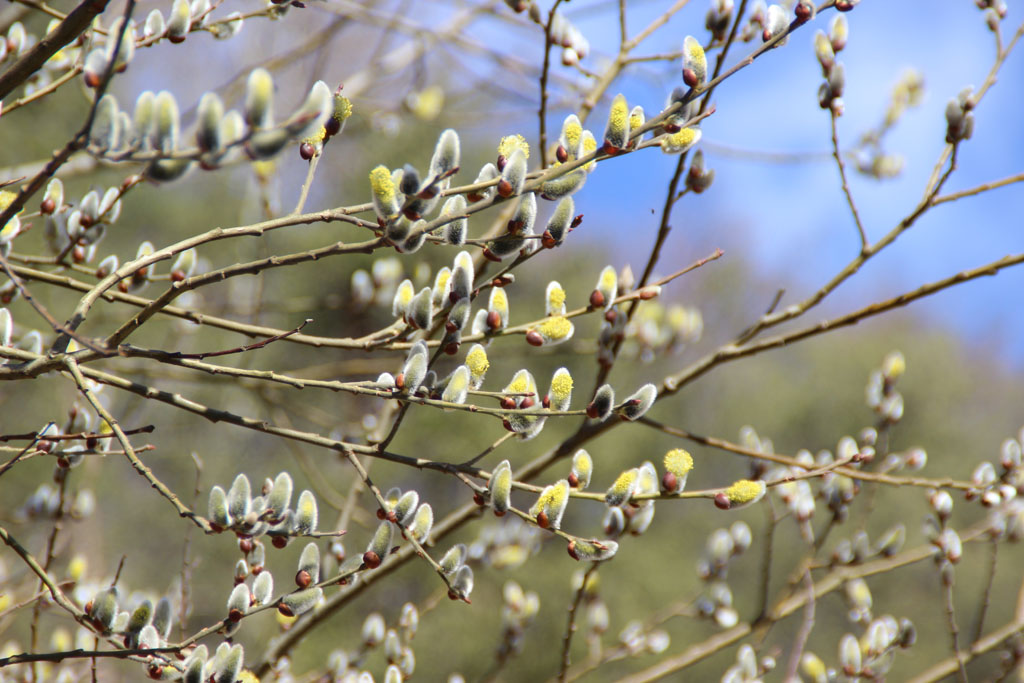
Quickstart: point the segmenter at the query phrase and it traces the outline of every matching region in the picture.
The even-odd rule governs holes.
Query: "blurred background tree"
[[[1024,317],[1019,316],[1024,242],[1017,224],[1024,134],[1015,117],[1023,24],[1000,2],[783,2],[407,2],[17,2],[0,9],[2,130],[0,373],[0,536],[0,680],[247,680],[478,680],[835,679],[995,679],[1021,675],[1023,613],[1019,605],[1024,479],[1020,465]],[[541,239],[559,201],[544,198],[522,244],[511,221],[521,202],[477,170],[514,156],[498,142],[518,133],[530,147],[525,193],[558,194],[552,182],[582,165],[569,216],[583,215],[570,235]],[[471,314],[454,340],[452,281],[440,283],[426,330],[414,329],[415,312],[392,304],[403,281],[428,289],[463,249],[474,265]],[[589,452],[594,477],[588,491],[573,490],[560,525],[532,509],[542,488],[568,477],[578,448]],[[430,506],[435,524],[421,545],[380,533],[413,523],[394,516],[398,488]],[[564,344],[529,345],[551,311],[550,280],[563,287],[575,332]],[[443,392],[475,342],[486,345],[487,379],[466,397]],[[468,197],[468,242],[453,241],[433,194]],[[574,378],[568,415],[541,402],[558,367]],[[684,447],[693,460],[681,494],[664,481],[666,453]],[[769,495],[740,511],[727,493],[736,480],[766,481]],[[606,382],[631,420],[583,414]],[[406,195],[389,208],[366,178],[383,164]],[[513,510],[496,518],[492,479],[509,460]],[[648,460],[639,489],[608,506],[603,490]],[[420,338],[434,375],[419,394],[394,386],[415,374]],[[485,320],[497,275],[511,307],[507,324]],[[618,284],[608,313],[592,293],[606,264]],[[447,158],[442,130],[458,130],[457,174],[435,177]],[[575,146],[568,115],[593,133],[594,149]],[[648,381],[658,394],[653,406],[623,403]],[[549,417],[529,441],[506,429],[538,418]],[[533,392],[510,381],[523,368],[537,379]],[[587,562],[589,538],[613,558]],[[289,515],[270,503],[291,489]],[[307,489],[316,502],[318,523],[309,527]],[[624,129],[616,112],[644,108]],[[444,560],[464,543],[464,562]]]

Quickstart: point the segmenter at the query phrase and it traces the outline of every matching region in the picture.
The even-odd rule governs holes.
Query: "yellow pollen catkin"
[[[574,148],[579,144],[583,130],[581,125],[576,122],[572,122],[565,127],[564,132],[565,139],[570,147]]]
[[[664,459],[664,465],[666,470],[676,475],[677,477],[687,475],[693,468],[693,459],[689,452],[683,449],[674,449],[667,452]]]
[[[561,309],[564,305],[566,295],[565,290],[559,287],[553,287],[549,294],[549,304],[552,309]]]
[[[563,400],[570,395],[573,388],[573,381],[571,375],[567,372],[557,374],[553,379],[551,385],[551,393],[556,400]]]
[[[381,165],[373,169],[370,174],[370,180],[373,193],[383,201],[387,202],[393,200],[395,196],[395,188],[392,180],[390,171],[385,166]]]
[[[696,136],[695,131],[691,128],[684,128],[679,131],[669,136],[669,142],[676,147],[684,147],[691,144]]]
[[[351,116],[353,111],[353,107],[350,100],[346,97],[338,94],[335,98],[335,106],[333,118],[341,122],[343,122]]]
[[[725,494],[731,503],[738,504],[748,503],[756,500],[764,494],[766,485],[763,481],[739,480],[726,489]]]
[[[489,361],[485,351],[480,347],[476,347],[467,355],[466,364],[473,376],[478,377],[483,375],[489,369]]]
[[[514,134],[502,138],[498,146],[498,154],[509,159],[513,153],[517,148],[523,152],[524,157],[529,158],[529,145],[524,137],[519,134]]]
[[[491,303],[494,309],[500,313],[507,311],[508,305],[507,295],[505,294],[504,290],[498,288],[494,290],[494,294],[491,299]]]
[[[560,316],[547,319],[539,325],[538,330],[542,336],[555,340],[564,338],[572,332],[573,326],[571,322],[565,317]]]
[[[617,130],[625,127],[628,121],[629,112],[628,111],[628,105],[624,97],[620,95],[615,98],[612,105],[609,116],[609,126]]]

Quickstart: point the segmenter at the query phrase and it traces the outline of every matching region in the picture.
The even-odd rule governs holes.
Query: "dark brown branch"
[[[51,32],[45,36],[0,76],[0,99],[4,98],[42,67],[47,60],[86,31],[94,19],[105,10],[109,0],[84,0]]]
[[[207,358],[241,353],[262,348],[272,343],[296,334],[300,331],[308,324],[314,320],[307,319],[295,328],[286,332],[279,334],[273,336],[251,344],[218,351],[194,353],[166,352],[169,359],[196,359],[201,360]]]
[[[53,441],[85,440],[92,439],[106,439],[115,438],[115,434],[104,434],[92,432],[80,432],[69,434],[65,434],[45,435],[40,432],[29,432],[29,433],[6,435],[0,435],[0,442],[30,440],[34,443],[40,440]],[[152,433],[155,429],[155,425],[147,425],[139,428],[124,430],[124,435],[132,435],[144,433]]]

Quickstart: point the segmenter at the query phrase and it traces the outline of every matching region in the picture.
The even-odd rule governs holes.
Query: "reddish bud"
[[[604,313],[604,319],[610,323],[614,323],[618,315],[617,311],[613,309],[610,309]]]
[[[295,576],[295,584],[301,589],[308,588],[312,582],[312,578],[308,571],[303,569],[298,571]]]
[[[595,289],[591,294],[589,300],[590,306],[593,308],[602,308],[605,304],[605,298],[602,292]]]
[[[545,395],[545,396],[542,400],[542,404],[543,408],[548,409],[550,409],[550,395]]]
[[[500,314],[496,311],[489,311],[486,318],[486,322],[489,329],[494,330],[501,328],[501,318]]]
[[[507,158],[503,155],[499,154],[496,160],[496,167],[499,172],[503,171],[507,163]]]
[[[564,146],[559,145],[556,150],[556,157],[559,162],[564,163],[568,160],[568,153]]]
[[[547,229],[542,236],[541,240],[542,246],[548,249],[553,248],[558,245],[556,241]]]
[[[568,475],[567,480],[570,487],[575,488],[579,488],[579,480],[577,475],[573,471]]]
[[[675,491],[678,484],[677,476],[671,472],[666,472],[663,476],[661,484],[664,491]]]
[[[526,335],[526,340],[530,345],[537,346],[542,346],[544,342],[543,337],[535,330],[529,330]]]
[[[238,609],[230,609],[228,616],[228,620],[233,623],[236,623],[241,620],[244,615],[242,611]]]
[[[86,72],[84,76],[84,80],[87,87],[92,88],[97,88],[101,83],[101,78],[100,74],[90,72]]]
[[[41,213],[46,214],[52,214],[56,209],[55,201],[51,198],[47,197],[41,204],[40,209]]]
[[[404,373],[400,373],[395,376],[395,387],[400,390],[405,388],[405,378]]]
[[[316,154],[316,150],[313,144],[306,142],[302,142],[299,147],[299,153],[301,158],[306,161],[310,161]]]
[[[381,560],[377,553],[371,550],[363,554],[362,558],[364,566],[369,569],[374,569],[380,566]]]
[[[458,351],[460,347],[460,343],[453,341],[447,343],[444,349],[445,354],[450,355],[455,355]]]
[[[254,546],[251,538],[240,538],[239,541],[239,548],[243,553],[247,555],[252,552]]]
[[[482,507],[486,504],[486,501],[482,495],[478,492],[474,492],[473,499],[475,504]]]
[[[550,521],[546,513],[542,510],[537,514],[536,519],[538,526],[544,529],[548,528],[550,524]]]
[[[341,122],[333,117],[330,117],[324,125],[327,139],[337,134],[341,131]]]
[[[179,269],[175,269],[170,274],[170,278],[172,282],[180,282],[186,280],[186,274]]]
[[[692,69],[687,68],[682,71],[683,80],[686,85],[692,88],[698,86],[698,80],[696,74]]]
[[[673,134],[678,132],[682,129],[680,126],[674,123],[669,122],[665,122],[662,126],[665,133]]]
[[[512,195],[514,189],[511,183],[507,179],[502,178],[497,185],[497,191],[499,195],[506,198]]]
[[[287,617],[291,617],[295,616],[293,610],[289,606],[282,602],[278,604],[277,608],[280,614]]]
[[[725,493],[720,492],[714,496],[714,505],[720,509],[727,510],[731,508],[731,502],[728,497]]]
[[[274,536],[272,539],[272,545],[276,548],[281,549],[285,548],[288,544],[288,538],[284,536]]]
[[[579,560],[580,558],[575,548],[575,539],[568,544],[567,549],[568,554],[575,560]]]
[[[500,262],[501,258],[493,253],[490,249],[485,247],[482,253],[485,258],[493,262]]]

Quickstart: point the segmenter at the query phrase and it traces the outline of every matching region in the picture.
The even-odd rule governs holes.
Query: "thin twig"
[[[940,580],[943,585],[945,598],[944,611],[951,640],[952,652],[958,663],[958,675],[961,683],[967,683],[968,679],[965,661],[960,657],[959,638],[959,630],[956,619],[954,603],[954,592],[953,565],[947,561],[939,565],[939,574]]]
[[[118,422],[97,399],[94,393],[90,388],[77,363],[72,357],[66,357],[65,366],[73,378],[79,390],[97,413],[107,424],[111,429],[124,450],[126,456],[133,468],[149,482],[151,486],[170,502],[180,516],[190,520],[206,533],[212,533],[212,528],[208,520],[197,514],[182,503],[179,498],[154,475],[151,469],[144,465],[137,455],[128,438],[122,430]]]
[[[769,498],[767,504],[763,506],[765,518],[765,531],[763,539],[763,552],[761,566],[759,611],[755,621],[759,621],[767,615],[769,603],[772,568],[773,548],[775,531],[779,520],[776,514],[774,501]]]
[[[469,467],[475,465],[479,460],[488,455],[517,434],[512,432],[508,432],[501,437],[478,454],[458,465],[460,468]]]
[[[1002,187],[1024,181],[1024,173],[1020,173],[1005,178],[989,182],[967,189],[935,197],[932,201],[933,206],[986,192],[990,190]]]
[[[972,641],[976,642],[980,639],[984,628],[984,623],[989,605],[990,605],[991,593],[997,568],[999,541],[997,537],[993,537],[990,541],[989,565],[982,597],[979,603],[978,608]]]
[[[568,611],[568,621],[563,636],[563,642],[558,677],[558,681],[565,682],[571,661],[570,656],[572,639],[577,629],[576,622],[580,604],[586,591],[589,578],[598,568],[598,563],[592,563],[584,574],[579,587],[576,591]]]
[[[322,150],[313,155],[309,163],[305,180],[300,189],[300,195],[295,207],[289,215],[298,215],[302,212],[310,190],[319,161],[323,153]]]
[[[830,109],[831,137],[833,154],[839,173],[841,181],[841,186],[860,238],[862,254],[867,250],[869,243],[855,202],[849,187],[844,163],[840,149],[837,130],[837,124],[838,114],[834,109]]]
[[[195,359],[199,360],[207,358],[242,353],[262,348],[272,343],[296,334],[300,331],[313,320],[307,318],[304,322],[291,330],[262,340],[252,344],[230,348],[225,350],[195,353],[171,352],[165,352],[169,358],[176,359]]]
[[[6,463],[0,469],[0,476],[2,476],[29,452],[33,450],[35,446],[40,440],[40,434],[50,428],[55,423],[51,422],[38,434],[35,434],[27,445],[17,453]]]
[[[786,681],[798,680],[797,673],[806,644],[809,638],[815,622],[815,611],[816,601],[814,593],[814,585],[809,569],[804,574],[805,583],[807,587],[808,598],[805,604],[804,617],[794,643],[787,667]]]
[[[555,0],[548,13],[547,20],[544,25],[544,50],[543,63],[539,79],[540,95],[540,103],[538,112],[539,132],[539,152],[542,169],[548,167],[547,156],[547,141],[546,122],[548,98],[548,80],[550,71],[552,39],[552,28],[558,8],[563,0]]]

